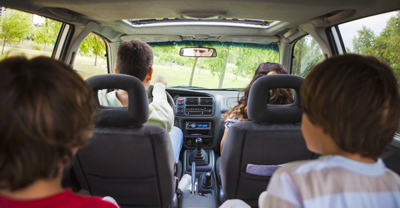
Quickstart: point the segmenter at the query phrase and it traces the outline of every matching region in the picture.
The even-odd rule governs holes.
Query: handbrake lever
[[[191,186],[191,192],[193,196],[195,193],[195,179],[196,163],[194,162],[192,162],[192,171]]]

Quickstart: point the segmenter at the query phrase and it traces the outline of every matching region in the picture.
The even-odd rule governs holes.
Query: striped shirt
[[[400,207],[400,177],[392,171],[386,168],[381,159],[372,164],[363,163],[348,159],[341,156],[336,155],[334,156],[324,156],[317,160],[294,162],[280,168],[275,172],[267,189],[267,191],[262,193],[259,198],[259,208],[266,208],[284,207],[288,208],[344,208],[357,207],[370,208],[374,207],[391,208]]]

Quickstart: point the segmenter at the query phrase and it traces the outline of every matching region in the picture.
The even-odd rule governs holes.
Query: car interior
[[[107,69],[109,74],[92,76],[86,80],[95,92],[104,89],[125,89],[129,96],[129,107],[114,108],[97,105],[95,133],[90,144],[77,152],[72,168],[65,170],[63,185],[78,193],[84,190],[92,196],[112,196],[121,207],[219,207],[226,199],[241,199],[253,207],[257,207],[259,194],[265,190],[272,175],[259,176],[248,172],[249,165],[281,165],[292,161],[318,158],[318,155],[307,150],[300,128],[302,111],[299,105],[299,90],[308,70],[324,59],[346,53],[346,47],[338,25],[359,19],[400,9],[398,0],[374,0],[328,1],[314,0],[294,1],[290,0],[218,1],[178,0],[160,1],[154,0],[140,1],[118,0],[0,0],[3,6],[46,17],[62,23],[51,57],[74,67],[79,46],[88,34],[93,33],[102,38],[105,44]],[[223,114],[233,106],[242,95],[239,90],[247,85],[214,88],[187,86],[166,87],[169,103],[174,111],[174,125],[183,131],[183,143],[179,161],[175,162],[172,148],[167,131],[161,127],[144,124],[148,117],[148,104],[152,99],[139,80],[132,77],[115,75],[114,68],[118,48],[122,41],[138,39],[148,43],[153,47],[172,45],[178,48],[174,53],[193,59],[212,60],[224,55],[223,47],[227,45],[237,46],[274,48],[279,57],[276,61],[285,66],[290,75],[282,75],[263,77],[254,85],[249,97],[248,114],[251,121],[244,121],[233,126],[227,135],[222,155],[220,145],[224,130]],[[317,58],[299,68],[296,62],[296,43],[306,37],[312,38],[318,48]],[[400,138],[397,134],[381,156],[387,167],[400,174]],[[295,92],[293,104],[278,106],[266,105],[266,92],[276,88],[290,88]],[[203,46],[212,48],[208,54],[196,55]],[[176,76],[172,70],[170,76]],[[266,62],[274,60],[261,60]]]

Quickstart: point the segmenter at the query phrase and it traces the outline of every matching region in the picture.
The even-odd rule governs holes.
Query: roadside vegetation
[[[185,74],[185,79],[173,84],[174,85],[192,86],[208,88],[243,88],[248,84],[253,76],[255,71],[259,64],[266,62],[279,62],[279,55],[278,46],[274,45],[243,44],[239,43],[214,42],[190,41],[181,41],[183,42],[154,43],[150,44],[154,52],[154,65],[170,66],[170,70],[182,68],[181,73]],[[178,54],[182,47],[199,47],[212,48],[216,49],[217,53],[217,57],[183,57]],[[174,76],[181,76],[178,72],[174,72]]]
[[[386,22],[386,26],[380,34],[376,34],[369,28],[367,26],[363,26],[362,29],[357,31],[357,35],[352,39],[353,45],[353,49],[351,50],[347,48],[348,52],[367,55],[372,55],[385,62],[394,70],[400,87],[400,11],[398,11],[396,15],[392,17]]]

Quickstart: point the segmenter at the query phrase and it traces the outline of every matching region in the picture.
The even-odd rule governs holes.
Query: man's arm
[[[154,80],[153,97],[153,101],[149,106],[149,118],[147,122],[144,124],[148,124],[160,126],[164,128],[169,132],[172,128],[174,123],[174,115],[173,110],[167,100],[167,98],[165,90],[167,83],[166,81],[163,77],[159,76]]]
[[[116,91],[114,91],[107,93],[107,90],[99,90],[98,93],[98,99],[99,103],[101,106],[114,107],[123,107],[122,103],[119,100],[116,95]]]

